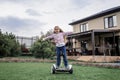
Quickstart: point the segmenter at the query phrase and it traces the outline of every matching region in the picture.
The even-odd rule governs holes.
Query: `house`
[[[99,56],[103,57],[104,61],[108,60],[104,57],[111,57],[109,58],[108,58],[109,62],[111,59],[120,59],[120,6],[119,6],[109,9],[106,10],[90,16],[76,21],[70,23],[69,25],[73,26],[73,28],[74,34],[72,34],[67,37],[68,38],[68,42],[69,44],[72,40],[72,45],[68,44],[68,55],[78,55],[87,56],[91,57],[91,58],[87,60],[92,60],[92,61],[96,60],[95,56],[96,57],[98,58]],[[101,61],[103,61],[102,59]],[[116,58],[113,58],[114,57]]]

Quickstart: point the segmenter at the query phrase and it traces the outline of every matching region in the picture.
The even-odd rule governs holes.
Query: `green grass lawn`
[[[72,74],[67,73],[63,73],[51,74],[50,71],[52,63],[29,63],[25,62],[27,63],[0,63],[0,80],[120,80],[120,70],[118,69],[112,69],[104,68],[90,67],[77,65],[73,65],[74,71],[74,73]]]

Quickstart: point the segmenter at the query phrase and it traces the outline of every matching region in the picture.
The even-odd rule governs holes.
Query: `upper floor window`
[[[80,25],[80,31],[83,32],[87,31],[88,29],[88,23],[84,23]]]
[[[105,28],[109,28],[117,26],[116,16],[111,16],[104,18],[104,20]]]

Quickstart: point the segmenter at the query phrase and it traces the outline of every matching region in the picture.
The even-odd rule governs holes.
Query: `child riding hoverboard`
[[[72,65],[68,65],[68,67],[63,66],[63,57],[65,55],[61,54],[61,58],[62,58],[61,60],[60,67],[57,67],[56,63],[55,65],[54,63],[52,67],[51,65],[51,73],[54,74],[57,72],[69,72],[71,75],[73,72],[73,70]]]
[[[56,51],[57,61],[55,65],[54,63],[51,69],[51,73],[53,73],[53,74],[58,71],[63,72],[68,72],[72,74],[73,72],[72,65],[68,65],[68,62],[66,53],[66,49],[64,40],[64,36],[71,34],[73,33],[71,32],[63,32],[62,29],[59,28],[59,26],[55,26],[54,29],[54,31],[52,35],[48,36],[45,38],[44,39],[44,40],[49,39],[53,39],[56,46]],[[60,67],[60,64],[62,64],[61,61],[61,54],[63,57],[63,59],[65,67]]]

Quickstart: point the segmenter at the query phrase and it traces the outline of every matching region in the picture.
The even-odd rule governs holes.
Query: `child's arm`
[[[53,37],[53,35],[49,35],[51,36],[48,36],[44,38],[43,39],[43,40],[52,39]]]
[[[63,35],[69,35],[73,33],[74,32],[63,32]]]

